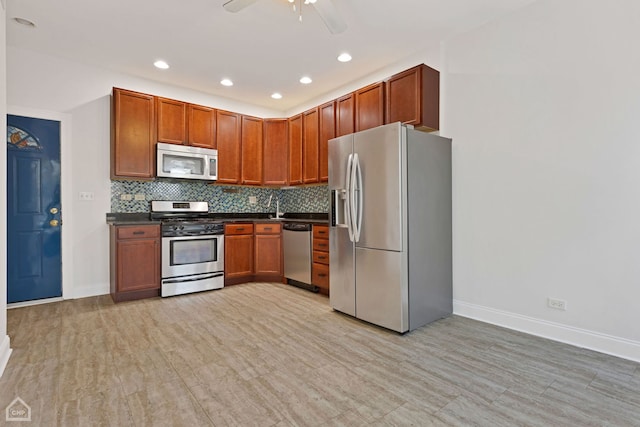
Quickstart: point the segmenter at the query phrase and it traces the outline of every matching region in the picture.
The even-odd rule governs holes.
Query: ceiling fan
[[[333,34],[339,34],[346,30],[347,25],[340,15],[338,11],[331,0],[304,0],[304,4],[311,4],[315,9],[322,19],[330,32]],[[224,9],[229,12],[237,12],[253,4],[259,0],[230,0],[223,4]],[[295,0],[289,0],[290,3],[295,3]],[[299,4],[303,2],[303,0],[299,0]]]

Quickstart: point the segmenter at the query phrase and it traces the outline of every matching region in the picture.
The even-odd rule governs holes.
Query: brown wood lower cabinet
[[[272,281],[281,282],[283,273],[281,224],[276,222],[267,223],[244,223],[226,224],[225,229],[225,285],[232,285],[254,281]]]
[[[255,275],[254,280],[263,281],[281,281],[283,273],[282,243],[281,228],[281,224],[268,223],[266,224],[255,224]]]
[[[329,239],[328,226],[324,225],[313,225],[313,252],[312,275],[312,284],[319,287],[321,293],[328,295],[329,293]]]
[[[254,267],[253,261],[254,243],[254,238],[253,234],[254,226],[250,223],[242,223],[238,224],[225,224],[225,247],[224,251],[225,267],[225,285],[230,285],[249,281],[253,275]]]
[[[114,302],[159,296],[160,292],[160,225],[111,225],[110,230],[110,292]]]

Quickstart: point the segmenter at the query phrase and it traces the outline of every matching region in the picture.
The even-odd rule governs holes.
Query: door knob
[[[50,209],[50,213],[55,215],[56,214],[59,212],[58,208],[54,207]]]
[[[59,226],[59,221],[55,219],[49,221],[50,226],[55,227]]]

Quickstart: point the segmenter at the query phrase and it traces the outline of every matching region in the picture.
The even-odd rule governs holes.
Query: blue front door
[[[7,302],[13,303],[61,296],[61,248],[60,163],[60,122],[12,115],[7,115]]]

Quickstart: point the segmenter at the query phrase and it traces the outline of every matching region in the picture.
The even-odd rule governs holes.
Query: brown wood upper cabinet
[[[155,147],[156,141],[154,96],[117,88],[113,88],[113,100],[111,147],[111,179],[132,178],[136,179],[147,178],[152,179],[155,175]]]
[[[215,141],[216,129],[216,110],[213,108],[192,104],[187,104],[187,140],[189,145],[203,148],[216,149]]]
[[[439,129],[439,71],[422,64],[390,77],[386,83],[386,123],[392,123],[398,121],[413,125],[418,128],[423,128],[430,131]]]
[[[302,170],[303,160],[303,127],[302,123],[303,121],[302,114],[299,114],[288,119],[288,138],[289,174],[288,181],[289,185],[303,184],[303,174]]]
[[[288,142],[288,119],[264,119],[263,124],[263,185],[283,185],[287,184],[287,174],[288,168],[287,164]]]
[[[303,171],[303,184],[318,182],[319,148],[319,109],[316,107],[303,113],[303,159],[302,163]]]
[[[217,110],[216,136],[218,155],[218,183],[236,184],[240,183],[241,175],[241,115],[236,113],[221,110]]]
[[[355,132],[355,96],[353,92],[349,94],[341,97],[336,100],[336,113],[335,136],[338,137],[346,135]]]
[[[253,185],[260,185],[262,182],[263,165],[262,161],[263,155],[263,120],[259,118],[247,116],[242,116],[241,145],[241,162],[242,166],[241,179],[242,184]]]
[[[360,89],[355,92],[355,131],[361,131],[385,124],[384,117],[384,82],[379,82]]]
[[[336,119],[335,115],[336,105],[336,101],[331,101],[320,106],[319,109],[319,182],[328,182],[328,141],[336,136]]]
[[[191,145],[206,148],[215,148],[215,109],[211,108],[160,97],[156,97],[157,125],[157,132],[158,142],[186,145]]]

